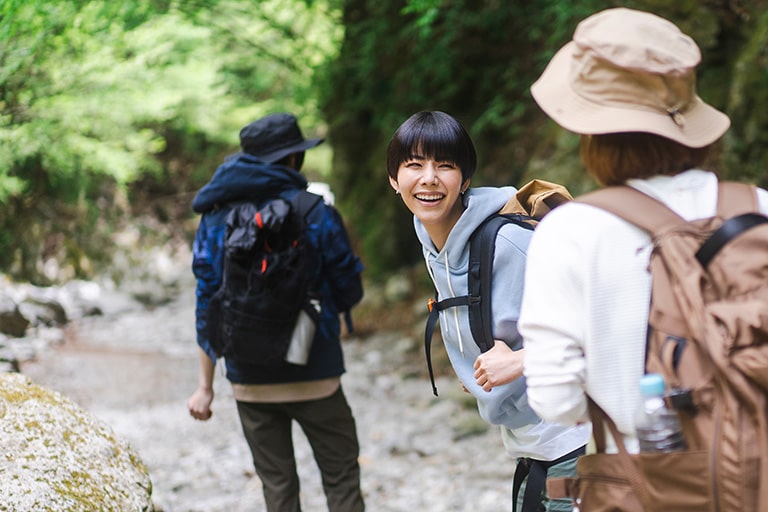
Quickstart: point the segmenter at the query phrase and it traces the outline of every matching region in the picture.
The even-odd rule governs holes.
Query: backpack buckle
[[[434,305],[438,302],[433,298],[429,298],[427,302],[428,310],[431,313],[433,310]]]
[[[674,409],[691,413],[695,413],[696,409],[696,406],[694,402],[692,390],[687,388],[673,388],[666,396]]]

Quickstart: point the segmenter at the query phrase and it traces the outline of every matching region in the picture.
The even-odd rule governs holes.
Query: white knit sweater
[[[650,291],[650,276],[647,269],[650,255],[650,240],[645,232],[598,208],[578,203],[569,203],[550,213],[538,226],[529,248],[522,308],[518,327],[523,336],[526,349],[525,370],[530,405],[544,420],[572,424],[588,421],[585,391],[614,419],[630,452],[637,452],[637,440],[634,434],[633,417],[640,400],[639,381],[643,372],[645,340]],[[645,180],[630,180],[630,185],[662,201],[685,219],[711,217],[716,211],[717,179],[713,173],[691,170],[674,177],[659,176]],[[761,210],[768,214],[768,192],[761,189],[759,195]]]

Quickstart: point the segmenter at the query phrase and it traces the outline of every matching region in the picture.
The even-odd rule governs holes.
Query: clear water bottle
[[[687,449],[677,413],[667,408],[664,399],[665,382],[662,376],[658,374],[646,374],[641,378],[640,387],[643,399],[641,407],[635,419],[636,430],[641,452],[664,452],[681,451]]]

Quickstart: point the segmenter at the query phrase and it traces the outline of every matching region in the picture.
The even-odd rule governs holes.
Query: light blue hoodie
[[[486,392],[475,382],[473,365],[480,352],[471,334],[467,306],[444,309],[440,314],[441,333],[450,362],[463,385],[477,399],[480,416],[489,423],[502,426],[505,445],[514,457],[529,457],[541,460],[554,460],[585,444],[589,440],[590,429],[589,425],[573,427],[544,423],[528,405],[524,377]],[[438,300],[467,294],[467,280],[470,234],[491,214],[499,211],[516,192],[515,187],[489,188],[471,188],[464,196],[465,210],[451,231],[442,250],[438,252],[422,223],[414,216],[414,228],[423,248],[423,254],[431,277],[438,294]],[[525,258],[532,231],[512,224],[507,224],[500,231],[496,241],[492,282],[493,330],[495,338],[504,340],[515,349],[522,348],[522,340],[517,330],[517,322],[523,290]]]

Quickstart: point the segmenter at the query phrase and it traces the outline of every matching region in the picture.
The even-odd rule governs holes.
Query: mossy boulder
[[[1,373],[0,378],[0,436],[3,440],[3,453],[0,457],[0,510],[30,510],[50,512],[135,511],[150,512],[154,510],[151,498],[152,486],[147,469],[134,450],[105,424],[64,396],[36,385],[26,376],[16,373]]]

